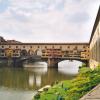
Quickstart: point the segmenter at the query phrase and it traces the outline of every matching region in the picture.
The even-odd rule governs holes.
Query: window
[[[73,53],[72,49],[70,52],[71,53]]]
[[[77,50],[77,46],[75,46],[74,50]]]
[[[60,49],[62,49],[62,46],[60,46]]]
[[[4,48],[4,46],[1,47]]]
[[[18,46],[15,47],[18,48]]]
[[[47,47],[48,46],[45,46],[45,50]]]
[[[11,46],[8,47],[11,48]]]
[[[82,47],[85,48],[85,46]]]
[[[25,46],[22,47],[25,48]]]
[[[70,46],[67,47],[70,48]]]
[[[15,53],[15,50],[13,50],[13,53]]]
[[[29,47],[32,48],[32,46]]]
[[[54,49],[54,46],[51,47]]]
[[[2,50],[2,54],[3,53],[6,51]]]

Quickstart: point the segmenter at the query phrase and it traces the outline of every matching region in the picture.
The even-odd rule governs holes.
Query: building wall
[[[7,49],[18,50],[16,51],[20,50],[18,51],[25,50],[28,52],[33,51],[34,52],[38,50],[39,51],[43,51],[44,49],[46,53],[47,52],[46,49],[50,49],[52,50],[50,51],[55,50],[59,53],[56,54],[60,55],[59,52],[61,52],[65,54],[61,54],[66,56],[67,54],[64,53],[68,53],[68,55],[73,56],[71,57],[75,56],[73,57],[77,56],[76,57],[78,56],[83,59],[85,59],[89,58],[89,55],[88,56],[87,53],[89,54],[89,49],[87,48],[89,48],[89,44],[85,43],[81,44],[83,43],[76,44],[78,43],[74,44],[76,43],[70,44],[40,44],[42,43],[38,44],[33,44],[35,43],[31,44],[27,44],[24,43],[20,44],[11,44],[7,45],[9,44],[4,44],[0,45],[0,49]],[[85,52],[84,53],[85,56],[83,56],[82,57],[81,52]],[[18,53],[20,53],[19,51]]]
[[[94,68],[100,64],[100,8],[95,22],[93,29],[94,28],[95,29],[92,34],[93,34],[90,41],[90,67],[93,68]]]

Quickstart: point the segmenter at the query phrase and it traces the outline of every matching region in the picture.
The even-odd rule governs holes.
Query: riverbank
[[[95,68],[97,69],[91,70],[90,68],[84,67],[85,68],[80,68],[79,73],[75,79],[71,80],[67,80],[60,82],[58,82],[51,87],[51,88],[47,90],[43,90],[45,91],[41,93],[36,96],[37,99],[35,100],[78,100],[83,96],[97,85],[100,83],[100,67]]]
[[[100,84],[98,85],[90,91],[79,100],[100,100]]]

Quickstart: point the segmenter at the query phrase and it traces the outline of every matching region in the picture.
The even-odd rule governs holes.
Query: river
[[[29,65],[30,66],[34,67],[32,68],[28,67],[28,65],[27,64],[27,67],[29,68],[24,67],[26,68],[18,68],[6,67],[8,66],[2,67],[0,64],[0,100],[32,100],[33,95],[34,91],[46,85],[54,83],[56,81],[66,80],[70,80],[74,78],[78,72],[78,68],[81,64],[81,62],[76,61],[70,62],[72,61],[64,61],[60,63],[59,62],[58,69],[54,68],[48,68],[46,63],[34,63],[33,65]]]

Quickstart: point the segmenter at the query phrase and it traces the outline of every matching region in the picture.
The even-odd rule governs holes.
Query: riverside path
[[[100,84],[98,85],[88,93],[79,100],[100,100]]]

